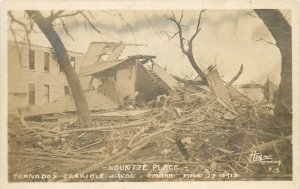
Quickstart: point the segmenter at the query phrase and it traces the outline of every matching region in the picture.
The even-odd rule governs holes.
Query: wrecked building
[[[79,76],[81,80],[81,85],[85,91],[94,90],[109,98],[114,102],[121,105],[125,103],[146,102],[154,99],[160,95],[170,95],[178,85],[177,81],[171,76],[160,66],[152,61],[156,56],[142,55],[136,55],[121,59],[119,58],[123,50],[129,44],[117,43],[95,42],[90,44],[90,46],[79,70]]]
[[[72,66],[79,75],[80,81],[86,96],[90,110],[114,109],[127,103],[134,104],[151,101],[160,95],[170,95],[174,91],[178,84],[176,80],[157,64],[152,61],[156,56],[142,55],[135,55],[119,58],[124,49],[132,44],[105,42],[93,42],[88,49],[87,54],[83,54],[69,51]],[[25,107],[25,116],[30,116],[66,112],[76,111],[73,99],[70,94],[69,85],[56,60],[52,49],[35,45],[31,45],[31,47],[25,45],[20,57],[21,61],[17,59],[18,55],[15,43],[9,43],[9,79],[9,108],[16,112]]]
[[[11,113],[15,113],[18,108],[29,107],[51,103],[59,98],[70,95],[69,85],[63,72],[58,64],[52,48],[31,44],[30,46],[24,43],[12,41],[8,41],[8,105],[9,103],[8,110]],[[68,51],[72,67],[78,72],[82,61],[84,57],[83,53]]]

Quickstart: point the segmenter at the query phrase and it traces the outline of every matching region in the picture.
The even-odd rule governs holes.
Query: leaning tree
[[[19,19],[15,17],[11,11],[7,12],[10,19],[10,24],[12,33],[15,38],[16,34],[12,26],[14,24],[21,26],[25,30],[27,38],[28,45],[30,46],[30,37],[29,39],[30,32],[34,30],[34,25],[35,23],[48,40],[52,46],[58,63],[62,70],[65,74],[70,87],[75,104],[77,112],[78,119],[81,127],[90,127],[92,122],[90,113],[87,101],[80,83],[79,77],[77,75],[75,71],[72,67],[65,46],[57,32],[55,31],[53,22],[54,24],[55,20],[60,22],[65,32],[68,36],[72,38],[69,32],[67,25],[64,20],[65,18],[70,17],[80,16],[95,30],[99,33],[100,32],[93,24],[86,14],[82,11],[76,11],[68,13],[62,10],[56,11],[57,12],[51,11],[48,16],[44,16],[40,11],[34,10],[27,10],[25,11],[28,16],[29,24],[26,24]]]
[[[291,26],[279,10],[271,9],[255,9],[254,11],[263,22],[271,33],[276,42],[276,46],[277,46],[281,54],[281,62],[282,66],[281,71],[281,80],[279,86],[278,98],[276,103],[275,114],[280,115],[288,115],[286,116],[292,115],[292,40],[292,35]]]

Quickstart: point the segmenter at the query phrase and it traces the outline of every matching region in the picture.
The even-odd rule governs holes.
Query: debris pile
[[[176,89],[177,98],[165,98],[164,103],[157,103],[163,98],[157,98],[151,109],[137,109],[133,112],[94,114],[92,128],[79,128],[75,120],[76,116],[71,114],[59,115],[57,121],[36,122],[32,121],[24,123],[19,122],[9,123],[9,160],[11,165],[9,179],[13,179],[14,175],[35,174],[41,173],[50,174],[82,173],[105,172],[108,165],[135,164],[157,164],[172,163],[186,168],[171,173],[182,174],[204,173],[211,175],[216,174],[231,175],[231,180],[263,179],[267,180],[275,178],[282,179],[292,179],[292,163],[291,125],[278,125],[272,114],[273,105],[268,102],[257,102],[252,100],[232,87],[223,85],[220,89],[220,83],[213,78],[209,80],[210,88],[196,85],[180,87]],[[80,181],[72,178],[49,178],[44,181]],[[141,175],[134,180],[136,181],[156,180]],[[267,163],[260,157],[266,154],[272,163]],[[102,181],[118,180],[116,178],[108,178]],[[228,178],[218,178],[214,180],[228,180]],[[210,180],[211,178],[202,177],[201,180]],[[175,180],[185,180],[181,177]],[[171,180],[166,178],[157,180]]]

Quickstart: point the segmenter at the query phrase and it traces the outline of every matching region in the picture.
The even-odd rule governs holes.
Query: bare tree
[[[179,37],[179,41],[181,50],[184,55],[187,56],[188,59],[194,69],[200,77],[203,80],[199,83],[202,84],[207,84],[207,79],[205,73],[201,69],[197,63],[194,57],[193,52],[193,42],[196,37],[201,30],[201,26],[200,28],[201,23],[201,19],[202,15],[206,10],[201,10],[199,14],[197,24],[196,29],[194,33],[191,38],[187,41],[187,47],[185,47],[185,38],[183,37],[182,24],[182,22],[181,24],[184,15],[182,10],[180,18],[178,20],[175,16],[173,11],[172,13],[172,17],[168,18],[168,19],[176,24],[178,31],[171,36],[169,34],[169,39],[171,39],[178,35]]]
[[[201,10],[199,14],[195,31],[192,36],[188,41],[187,39],[187,45],[185,45],[185,39],[183,35],[182,26],[182,22],[181,24],[184,15],[182,10],[180,19],[176,19],[176,18],[173,11],[172,13],[172,17],[168,18],[168,19],[176,24],[178,31],[171,35],[170,36],[167,32],[168,39],[172,39],[178,35],[180,44],[180,47],[183,54],[186,55],[190,63],[201,79],[200,81],[187,80],[176,77],[174,78],[178,81],[189,85],[208,85],[207,79],[205,74],[201,68],[199,66],[194,57],[193,50],[193,42],[201,30],[201,22],[202,14],[207,10]],[[226,86],[228,87],[232,85],[239,77],[242,74],[243,70],[243,65],[241,65],[239,72],[230,80]]]
[[[276,103],[275,114],[280,115],[292,115],[292,57],[291,26],[279,10],[271,9],[254,9],[255,12],[262,20],[276,41],[276,45],[280,51],[281,55],[281,61],[282,65],[281,74],[281,82],[280,80],[278,99]]]
[[[47,17],[43,16],[40,11],[30,10],[26,10],[26,12],[29,17],[30,21],[30,25],[29,30],[24,23],[14,17],[10,11],[8,14],[11,20],[11,23],[16,23],[23,27],[25,30],[27,37],[28,44],[30,44],[29,34],[33,28],[33,22],[36,24],[46,37],[52,46],[56,55],[58,63],[62,69],[65,74],[71,89],[76,108],[79,121],[81,127],[90,127],[92,122],[90,113],[85,95],[80,84],[80,81],[75,71],[72,67],[68,56],[67,51],[61,39],[56,31],[54,30],[53,21],[57,19],[61,21],[63,28],[67,35],[72,38],[69,32],[65,23],[62,18],[67,17],[71,17],[77,15],[81,15],[90,25],[93,29],[100,33],[100,32],[92,23],[89,18],[85,15],[83,11],[77,11],[67,14],[62,10],[54,12],[55,11],[51,11],[51,14]]]

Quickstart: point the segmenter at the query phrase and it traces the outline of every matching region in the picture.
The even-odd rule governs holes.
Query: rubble
[[[70,96],[64,96],[55,101],[51,103],[39,105],[32,106],[25,108],[24,115],[24,117],[29,117],[41,115],[54,114],[60,114],[66,112],[75,112],[76,110],[75,103],[73,102],[73,98]],[[106,110],[113,109],[118,107],[118,105],[106,97],[98,93],[94,90],[90,90],[92,91],[87,91],[85,94],[88,102],[89,108],[91,111],[100,110]]]
[[[173,87],[174,93],[159,95],[147,103],[144,108],[133,105],[124,106],[119,110],[104,110],[92,113],[93,121],[93,127],[87,128],[79,128],[73,116],[67,113],[58,115],[57,121],[50,121],[46,119],[42,122],[27,121],[25,126],[22,122],[9,123],[9,161],[13,162],[11,168],[9,178],[16,174],[34,173],[42,170],[46,173],[80,172],[84,174],[99,170],[106,165],[138,162],[143,163],[152,162],[163,163],[167,160],[188,167],[191,172],[196,171],[207,173],[225,174],[229,170],[233,173],[241,175],[240,180],[246,180],[264,171],[267,167],[252,163],[248,157],[254,150],[268,153],[276,160],[281,160],[280,167],[282,174],[275,175],[277,177],[292,178],[292,157],[285,154],[291,154],[292,149],[291,138],[291,127],[283,127],[277,124],[270,112],[273,107],[263,102],[254,101],[231,86],[225,86],[216,69],[210,69],[207,76],[209,87],[193,85],[187,86],[174,86],[169,82],[165,83],[169,88]],[[97,109],[104,106],[96,100],[88,104]],[[89,94],[99,95],[95,90]],[[176,94],[177,98],[171,98],[172,94]],[[53,181],[70,181],[68,179]],[[114,104],[106,99],[106,103]],[[144,178],[140,181],[144,181],[148,178]]]
[[[136,55],[121,59],[120,55],[126,45],[122,43],[92,43],[88,50],[79,72],[80,80],[87,99],[93,121],[93,127],[85,128],[80,128],[76,116],[75,106],[71,96],[65,96],[51,103],[27,108],[20,112],[20,119],[10,119],[8,124],[9,142],[10,179],[16,174],[25,174],[38,172],[63,174],[60,170],[67,172],[91,173],[96,170],[101,170],[104,165],[111,164],[137,162],[143,163],[168,161],[188,167],[191,172],[197,172],[225,174],[229,170],[245,179],[253,177],[257,178],[257,174],[268,169],[268,167],[255,164],[249,160],[249,155],[254,151],[263,151],[271,155],[275,160],[281,160],[282,177],[292,178],[292,157],[285,154],[291,154],[292,149],[291,136],[291,125],[287,126],[278,125],[272,114],[276,97],[276,87],[269,79],[264,87],[256,84],[244,86],[243,91],[231,85],[243,71],[243,65],[235,77],[226,85],[220,76],[216,68],[210,66],[207,71],[207,78],[208,86],[199,85],[201,81],[184,80],[178,77],[173,77],[157,64],[153,60],[156,56],[144,55]],[[247,93],[246,90],[255,88],[260,90],[259,97]],[[186,84],[181,86],[177,81]]]

